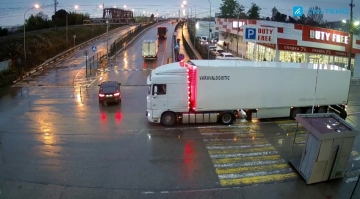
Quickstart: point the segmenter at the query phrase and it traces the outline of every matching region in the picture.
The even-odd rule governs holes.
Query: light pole
[[[183,1],[183,4],[187,5],[185,4],[189,5],[194,6],[195,10],[194,17],[195,18],[193,22],[193,25],[195,25],[196,13],[196,6],[193,4],[188,3],[187,1]],[[195,26],[194,29],[195,31]]]
[[[66,47],[68,47],[68,12],[66,12]],[[74,9],[77,10],[78,8],[77,4],[76,6],[75,4]]]
[[[208,0],[210,5],[210,11],[209,24],[209,40],[211,36],[211,34],[210,29],[211,31],[210,26],[211,22],[210,24],[211,20],[211,4],[210,0]],[[210,48],[208,48],[208,59],[210,59]]]
[[[29,8],[29,9],[25,11],[24,16],[24,46],[23,44],[24,48],[24,54],[25,66],[25,70],[27,70],[26,61],[27,57],[26,56],[26,23],[25,16],[28,11],[33,9],[35,8],[37,9],[41,7],[37,4],[35,5],[33,6],[35,7]]]
[[[353,29],[354,27],[359,25],[360,23],[359,21],[355,21],[355,23],[351,17],[349,24],[349,49],[348,60],[348,64],[347,69],[350,70],[351,70],[351,57],[353,45]],[[346,23],[346,20],[342,20],[343,23]]]
[[[195,41],[196,42],[195,40],[196,38],[195,32],[194,30],[194,48],[196,45]],[[198,21],[197,23],[196,21],[195,28],[196,29],[200,28],[199,27]]]

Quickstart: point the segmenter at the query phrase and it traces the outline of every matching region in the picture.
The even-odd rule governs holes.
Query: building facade
[[[272,61],[289,62],[308,63],[331,64],[347,68],[348,62],[348,54],[350,46],[349,42],[349,34],[345,32],[298,24],[278,22],[262,20],[232,19],[216,18],[215,28],[219,33],[219,44],[223,44],[224,41],[229,44],[229,49],[243,55],[246,59],[261,61]],[[244,33],[241,27],[245,25],[253,25],[261,27],[267,27],[274,28],[277,32],[277,44],[247,42],[243,42]],[[353,43],[353,47],[351,56],[352,60],[350,68],[353,72],[353,78],[360,78],[360,37],[354,34]]]

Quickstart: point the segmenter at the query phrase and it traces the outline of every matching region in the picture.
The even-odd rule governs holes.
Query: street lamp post
[[[353,45],[353,30],[354,26],[358,26],[360,24],[359,21],[355,21],[355,23],[351,17],[349,25],[349,49],[348,60],[347,69],[350,70],[351,70],[351,57]],[[346,20],[342,20],[343,23],[346,23]]]
[[[211,4],[210,0],[208,0],[210,5],[210,11],[209,24],[209,40],[211,36],[210,28],[210,26],[211,22],[210,24],[211,20]],[[208,48],[208,59],[210,59],[210,48]]]
[[[34,7],[30,8],[29,9],[25,11],[24,16],[24,46],[23,44],[24,48],[24,54],[25,66],[25,70],[27,70],[26,59],[27,59],[26,54],[26,23],[25,16],[28,11],[33,9],[36,8],[36,9],[40,8],[40,7],[37,3]]]
[[[66,12],[66,47],[68,47],[68,12]],[[75,4],[74,9],[77,10],[78,8],[77,4],[76,6]]]

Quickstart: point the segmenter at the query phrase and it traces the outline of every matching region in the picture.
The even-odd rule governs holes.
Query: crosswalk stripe
[[[221,164],[234,163],[242,161],[252,162],[259,161],[276,160],[281,159],[280,156],[281,155],[271,155],[267,156],[262,156],[246,157],[230,158],[214,159],[211,161],[215,164]]]
[[[249,148],[241,149],[236,149],[220,150],[208,150],[208,152],[210,155],[219,154],[233,153],[250,152],[248,153],[252,152],[256,152],[269,151],[273,151],[276,149],[272,146],[268,146],[266,147],[257,148],[253,148],[247,149]]]
[[[226,168],[216,168],[216,173],[219,175],[232,174],[239,173],[252,172],[268,170],[277,170],[282,169],[289,168],[289,165],[285,163],[283,163],[279,164],[264,165],[253,167],[244,167]]]
[[[240,185],[244,185],[257,184],[270,182],[281,181],[297,178],[298,176],[296,173],[292,172],[293,173],[283,174],[277,174],[262,176],[257,176],[245,178],[233,179],[222,179],[220,180],[220,184],[223,186]]]
[[[285,163],[285,160],[281,159],[277,160],[269,160],[253,162],[242,162],[234,163],[218,164],[214,164],[214,167],[216,168],[220,168],[237,167],[255,166],[262,165],[277,164],[281,163]]]
[[[269,171],[262,171],[246,173],[238,174],[230,174],[218,175],[219,179],[227,179],[244,178],[260,176],[270,175],[277,174],[284,174],[289,173],[294,171],[289,167],[289,168],[282,169]]]
[[[243,145],[227,146],[209,146],[205,147],[209,150],[218,149],[232,149],[243,148],[258,147],[263,147],[270,146],[272,145],[268,143],[266,144],[251,144]]]
[[[224,142],[218,141],[206,142],[206,146],[233,146],[244,145],[251,144],[256,145],[267,144],[268,142],[265,138],[261,139],[260,138],[256,140],[252,140],[250,143],[248,140],[238,139],[233,139],[233,142]]]
[[[241,157],[258,156],[267,155],[278,154],[278,152],[276,151],[263,151],[261,152],[244,153],[225,154],[218,154],[210,155],[211,158],[232,158]]]

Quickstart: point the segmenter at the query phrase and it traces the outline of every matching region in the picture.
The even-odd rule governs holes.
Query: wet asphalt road
[[[11,88],[0,100],[0,198],[160,198],[170,194],[175,197],[212,198],[281,198],[270,190],[277,190],[279,194],[286,187],[293,185],[297,190],[288,189],[281,196],[285,198],[306,196],[303,190],[308,190],[309,197],[318,195],[318,189],[324,191],[322,185],[313,186],[310,191],[298,175],[287,163],[295,130],[293,121],[287,119],[246,122],[239,122],[233,126],[205,125],[181,125],[169,129],[148,122],[145,116],[147,88],[144,84],[151,69],[165,63],[167,58],[171,56],[171,38],[160,42],[160,52],[157,60],[144,61],[141,56],[141,45],[143,40],[156,39],[156,26],[139,36],[134,43],[116,57],[114,65],[108,68],[107,72],[99,72],[99,79],[88,89],[69,86],[55,86],[56,83],[70,81],[76,69],[70,75],[66,70],[48,71],[28,79],[35,82],[47,81],[54,86],[42,87],[31,86]],[[122,104],[102,107],[98,104],[96,84],[105,80],[116,80],[122,83]],[[347,120],[358,129],[360,121],[360,86],[352,86],[348,111],[350,115]],[[360,167],[360,138],[358,137],[351,158],[348,171],[358,171]],[[354,176],[348,175],[338,187],[350,187],[355,183]],[[295,141],[300,145],[305,142],[305,132],[301,132]],[[225,187],[244,187],[237,190],[221,190]],[[169,29],[168,37],[173,31],[174,25],[165,24]],[[52,73],[57,74],[59,78],[53,82]],[[299,189],[304,195],[293,196]],[[254,188],[245,186],[259,184]],[[129,69],[139,69],[139,71],[129,71]],[[188,190],[208,190],[190,192]]]

